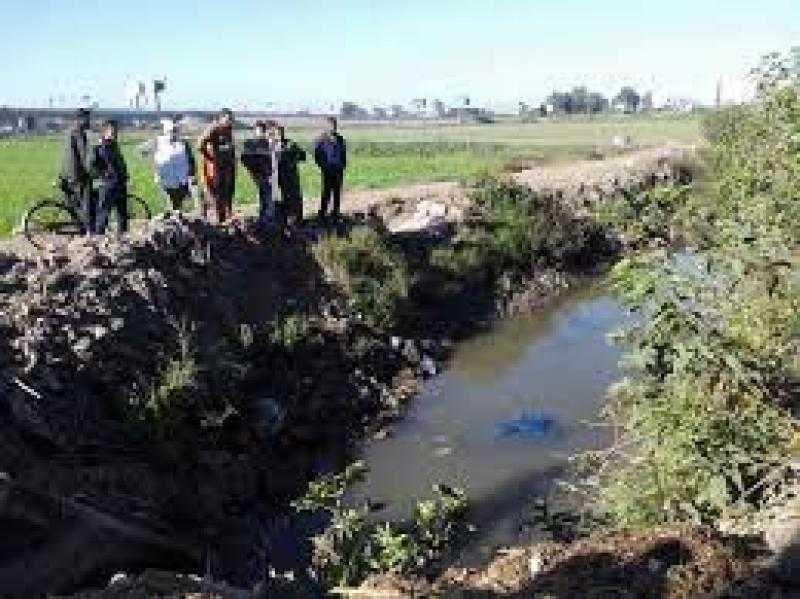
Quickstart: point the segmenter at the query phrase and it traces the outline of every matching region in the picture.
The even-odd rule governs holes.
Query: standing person
[[[195,174],[196,168],[194,156],[189,142],[181,139],[178,118],[163,120],[163,135],[157,137],[155,144],[154,161],[156,169],[156,179],[171,201],[172,209],[180,211],[185,200],[190,194],[190,186],[195,185]]]
[[[127,193],[128,173],[126,165],[117,143],[118,125],[115,120],[107,120],[102,123],[100,142],[93,148],[90,159],[90,170],[99,180],[99,189],[96,222],[93,232],[100,234],[105,232],[109,214],[112,207],[116,210],[118,218],[118,233],[124,233],[128,231]]]
[[[221,111],[213,124],[205,131],[200,140],[200,152],[203,158],[203,167],[206,190],[206,196],[214,205],[218,224],[225,222],[230,214],[235,187],[236,161],[233,134],[233,112],[226,108]],[[207,203],[203,204],[204,217],[207,217]]]
[[[80,206],[87,225],[87,233],[93,233],[95,228],[96,214],[96,203],[92,191],[91,176],[88,166],[88,162],[90,150],[87,133],[90,127],[90,110],[81,107],[76,113],[74,122],[68,131],[66,136],[59,180],[60,187],[65,194],[73,198]]]
[[[298,167],[298,163],[306,160],[306,152],[296,143],[286,137],[284,126],[276,125],[275,130],[276,134],[275,151],[277,166],[277,179],[281,194],[281,212],[284,225],[291,223],[296,226],[302,224],[303,218],[303,209],[302,204],[303,198]]]
[[[320,219],[324,221],[328,215],[328,207],[331,195],[333,199],[332,217],[337,220],[340,215],[340,201],[346,164],[346,147],[344,138],[337,131],[337,121],[335,117],[326,117],[327,128],[318,139],[315,146],[315,161],[321,170],[322,182],[321,204],[319,213]]]
[[[261,226],[266,225],[275,217],[275,210],[271,177],[273,172],[272,157],[272,144],[268,135],[267,124],[263,121],[256,121],[254,128],[254,136],[244,142],[241,158],[242,163],[248,171],[257,187],[259,200],[259,214],[258,221]]]

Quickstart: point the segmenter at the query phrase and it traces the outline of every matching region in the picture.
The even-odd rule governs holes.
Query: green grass
[[[585,157],[591,149],[608,147],[614,135],[630,135],[635,143],[646,145],[672,140],[693,142],[699,138],[698,120],[693,118],[675,117],[669,119],[607,117],[597,120],[577,119],[527,124],[503,122],[491,125],[467,124],[432,125],[413,122],[385,125],[343,123],[342,129],[349,142],[349,165],[346,181],[347,189],[378,189],[410,183],[466,179],[503,170],[512,162],[535,163],[562,161]],[[56,179],[62,144],[62,136],[0,139],[0,236],[6,236],[18,225],[26,208],[37,199],[54,195],[52,184]],[[164,198],[154,181],[152,166],[138,154],[136,145],[156,132],[123,132],[120,138],[131,176],[131,192],[145,198],[157,213],[165,208]],[[320,187],[319,172],[314,164],[310,146],[316,133],[312,120],[293,125],[290,120],[287,133],[308,149],[308,161],[301,166],[301,180],[308,207],[315,209]],[[255,203],[256,189],[246,172],[239,168],[235,201],[237,205]]]

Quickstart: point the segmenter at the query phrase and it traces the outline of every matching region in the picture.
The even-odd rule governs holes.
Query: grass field
[[[630,135],[635,144],[651,145],[670,141],[694,142],[699,138],[698,119],[688,117],[652,118],[608,117],[602,119],[561,121],[534,123],[502,122],[490,125],[470,124],[427,125],[417,122],[388,125],[342,125],[342,132],[348,140],[349,167],[345,186],[350,189],[370,189],[390,187],[407,183],[469,179],[481,174],[503,171],[520,164],[531,165],[586,157],[591,150],[607,148],[615,135]],[[8,235],[18,225],[25,210],[36,199],[53,195],[52,182],[56,179],[62,143],[61,136],[0,139],[0,236]],[[164,200],[154,181],[152,167],[137,151],[138,144],[150,135],[139,132],[122,132],[121,141],[131,175],[131,191],[147,200],[156,212],[163,210]],[[308,159],[301,169],[301,178],[305,197],[314,199],[319,193],[319,177],[310,148],[316,130],[309,124],[289,127],[288,134],[308,149]],[[256,191],[247,174],[239,168],[235,203],[244,204],[255,202]]]

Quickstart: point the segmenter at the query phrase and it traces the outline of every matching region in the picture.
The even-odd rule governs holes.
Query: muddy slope
[[[341,296],[328,286],[308,251],[308,241],[255,237],[247,227],[218,230],[194,220],[173,217],[152,222],[144,232],[124,241],[76,239],[66,253],[47,261],[14,261],[0,280],[0,338],[2,363],[0,422],[0,526],[0,595],[66,591],[93,580],[106,580],[115,570],[157,566],[199,572],[210,559],[215,573],[230,580],[246,580],[263,569],[267,555],[252,552],[258,541],[253,521],[265,504],[295,495],[304,481],[336,463],[319,463],[327,444],[345,452],[351,432],[397,403],[398,379],[416,380],[420,365],[346,313]],[[179,394],[174,417],[155,420],[148,406],[154,389],[163,384],[165,366],[186,353],[186,345],[197,367],[189,386]],[[288,315],[298,316],[309,330],[296,344],[273,342],[274,326]]]

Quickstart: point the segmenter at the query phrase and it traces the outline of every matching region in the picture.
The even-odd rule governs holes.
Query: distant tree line
[[[637,112],[641,109],[648,109],[652,107],[652,98],[650,94],[641,95],[632,87],[622,87],[619,93],[610,100],[601,93],[589,91],[586,86],[577,86],[570,91],[564,92],[554,91],[545,101],[539,110],[544,114],[550,111],[562,114],[595,114],[609,111],[613,107],[619,107],[623,112],[630,113]]]

